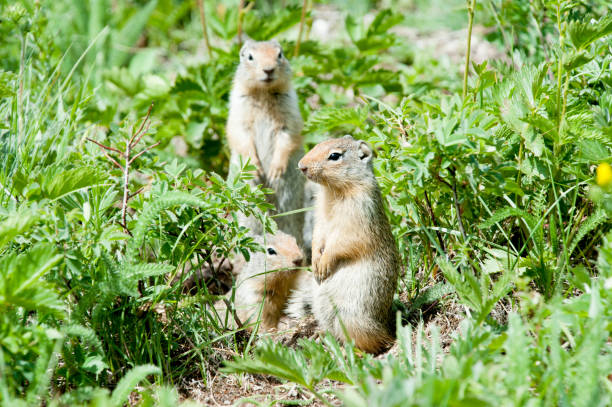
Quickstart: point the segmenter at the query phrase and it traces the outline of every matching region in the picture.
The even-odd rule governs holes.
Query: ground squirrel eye
[[[249,54],[248,56],[248,60],[251,61],[253,61],[253,57],[252,54]]]
[[[268,254],[271,255],[277,255],[277,253],[273,248],[269,247],[267,250]]]
[[[281,50],[278,55],[278,59],[281,59],[283,55]]]
[[[341,154],[336,152],[329,154],[328,160],[336,161],[343,155]]]

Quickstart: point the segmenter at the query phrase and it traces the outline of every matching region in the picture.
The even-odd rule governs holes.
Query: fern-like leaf
[[[581,224],[575,236],[572,240],[570,244],[568,252],[568,256],[571,256],[578,244],[585,236],[607,220],[608,216],[604,210],[600,208],[587,218],[587,220]]]
[[[332,356],[323,345],[307,340],[299,340],[299,349],[293,349],[269,340],[265,340],[256,347],[252,357],[237,358],[233,361],[226,362],[226,366],[222,370],[226,372],[246,372],[256,374],[268,374],[297,383],[312,391],[318,383],[326,378],[352,383]]]
[[[490,218],[478,225],[479,228],[484,229],[488,228],[505,219],[509,217],[514,216],[525,221],[525,222],[531,230],[537,225],[538,221],[535,217],[524,210],[517,208],[507,207],[503,209],[494,213]]]
[[[307,132],[324,132],[339,128],[344,129],[358,127],[362,126],[365,120],[367,119],[368,111],[366,107],[356,108],[358,109],[338,108],[331,107],[320,109],[311,115],[306,123],[304,131]]]
[[[165,194],[146,205],[139,217],[133,232],[133,239],[129,242],[126,255],[129,262],[133,262],[137,255],[139,248],[143,245],[147,229],[158,215],[162,211],[180,205],[188,205],[194,207],[198,207],[202,208],[207,206],[206,202],[194,196],[184,192],[177,191],[173,191]]]
[[[63,330],[66,335],[79,337],[84,341],[92,345],[97,349],[101,351],[103,348],[102,343],[97,336],[95,331],[85,326],[72,324],[67,326]]]

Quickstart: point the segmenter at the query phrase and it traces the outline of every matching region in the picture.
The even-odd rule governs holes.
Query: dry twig
[[[132,156],[134,149],[148,131],[150,126],[150,115],[154,104],[151,104],[137,131],[132,134],[126,144],[125,150],[123,151],[108,145],[103,144],[90,138],[85,138],[89,141],[97,145],[103,150],[103,154],[107,159],[121,170],[123,174],[123,195],[121,207],[121,225],[127,234],[131,234],[128,228],[126,219],[127,215],[127,205],[129,200],[141,192],[144,189],[142,188],[133,193],[129,193],[129,173],[131,164],[139,157],[146,152],[159,145],[159,142],[154,143]],[[111,156],[108,152],[113,152],[119,155],[121,161],[123,159],[124,165],[120,164],[118,160]]]

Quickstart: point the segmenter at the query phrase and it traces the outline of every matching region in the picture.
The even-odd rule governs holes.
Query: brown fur
[[[258,174],[272,181],[277,179],[286,171],[290,155],[302,147],[303,143],[301,133],[303,123],[297,105],[297,98],[291,84],[291,69],[277,41],[259,42],[247,41],[240,52],[241,61],[234,79],[234,84],[230,98],[230,110],[227,126],[228,143],[232,152],[247,158],[258,168]],[[267,137],[274,138],[273,151],[269,168],[265,169],[256,141],[258,137]],[[261,134],[257,130],[264,122],[266,128]]]
[[[313,271],[314,281],[300,288],[293,296],[291,308],[295,309],[295,304],[312,302],[312,310],[321,327],[331,331],[337,338],[344,339],[344,328],[359,348],[371,352],[378,352],[387,346],[392,339],[390,313],[400,267],[399,256],[384,209],[380,191],[372,170],[372,151],[366,143],[348,136],[317,144],[299,163],[299,167],[309,179],[321,185],[316,199],[312,249]],[[291,311],[295,315],[301,312]],[[335,161],[332,154],[337,154]]]
[[[302,265],[303,255],[294,237],[278,231],[275,235],[267,236],[267,240],[261,237],[256,238],[264,247],[265,253],[253,253],[251,258],[238,274],[235,296],[235,304],[237,315],[243,324],[253,323],[259,312],[263,300],[263,308],[261,312],[261,330],[268,331],[276,327],[280,318],[283,314],[288,296],[291,290],[295,288],[295,282],[298,274],[296,268]],[[274,250],[275,254],[270,254],[269,249]],[[252,328],[252,324],[248,328]]]
[[[253,184],[262,184],[275,192],[267,197],[279,213],[294,211],[303,207],[304,181],[297,168],[297,163],[303,152],[302,147],[303,143],[301,134],[303,123],[299,109],[297,96],[291,84],[291,70],[278,41],[259,42],[247,41],[240,51],[240,63],[236,72],[230,97],[229,112],[227,124],[227,138],[231,153],[232,168],[236,166],[240,159],[249,159],[257,168]],[[292,215],[279,217],[277,221],[279,229],[296,237],[299,246],[303,248],[303,237],[304,213],[297,213]],[[255,234],[264,233],[261,224],[254,218],[247,218],[241,215],[240,224],[247,227]]]

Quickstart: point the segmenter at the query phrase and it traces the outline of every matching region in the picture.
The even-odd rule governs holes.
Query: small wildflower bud
[[[596,170],[596,183],[603,188],[605,188],[610,185],[612,185],[612,167],[607,163],[601,163]]]

